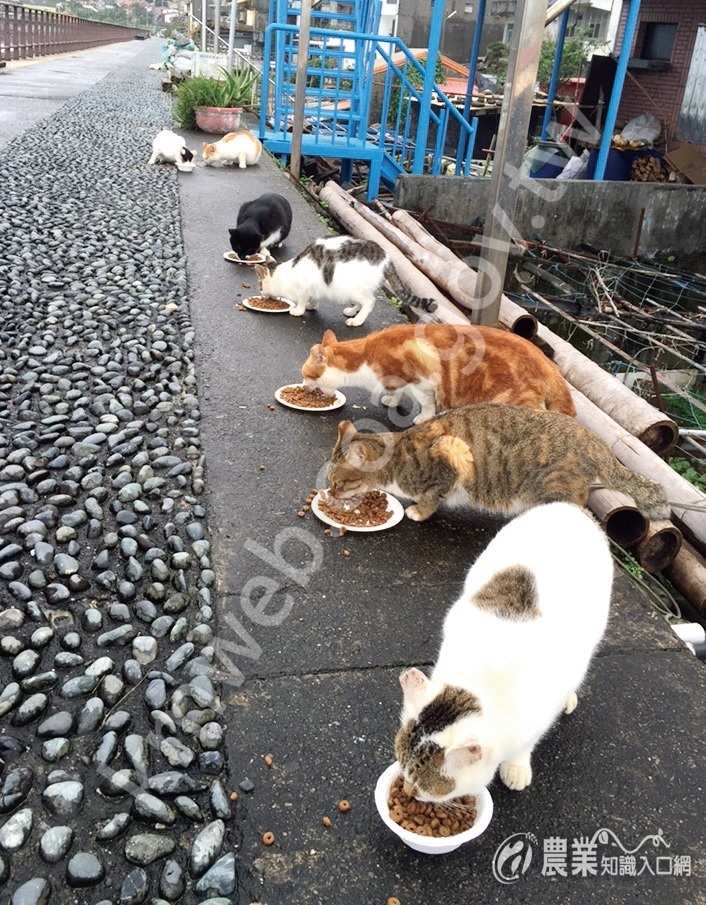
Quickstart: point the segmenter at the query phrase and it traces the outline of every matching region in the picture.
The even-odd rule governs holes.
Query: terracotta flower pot
[[[194,108],[197,126],[204,132],[219,134],[225,134],[240,129],[242,107],[220,107],[198,106]]]

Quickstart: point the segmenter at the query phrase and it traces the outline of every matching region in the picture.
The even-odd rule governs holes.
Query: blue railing
[[[302,152],[308,156],[339,157],[350,165],[354,160],[366,161],[371,167],[368,189],[368,198],[378,193],[378,175],[391,187],[402,172],[439,174],[442,170],[449,121],[455,120],[463,139],[455,161],[457,174],[469,175],[476,128],[475,117],[467,121],[436,84],[432,104],[424,108],[420,84],[424,79],[425,70],[399,38],[369,33],[311,27],[308,49]],[[299,29],[297,25],[274,23],[266,28],[264,50],[264,73],[270,72],[272,79],[264,79],[260,115],[260,138],[272,153],[286,155],[291,147],[291,131],[293,127]],[[385,62],[385,69],[379,84],[375,83],[373,72],[376,62]],[[424,154],[417,153],[420,134],[424,136]],[[373,108],[376,122],[371,122]]]

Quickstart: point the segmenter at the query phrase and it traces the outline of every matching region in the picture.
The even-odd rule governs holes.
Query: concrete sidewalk
[[[455,598],[469,565],[502,523],[467,513],[447,513],[421,525],[406,520],[389,533],[331,537],[309,512],[304,521],[295,516],[311,488],[322,485],[321,469],[334,443],[337,423],[342,417],[388,423],[384,412],[362,393],[350,392],[346,408],[313,416],[271,406],[277,386],[296,381],[309,348],[328,327],[347,338],[398,321],[397,312],[382,300],[364,328],[350,330],[331,306],[300,318],[263,316],[239,310],[236,303],[257,285],[249,271],[221,260],[239,204],[267,190],[285,193],[294,208],[294,225],[281,259],[292,256],[328,228],[270,159],[247,171],[199,167],[180,187],[208,471],[207,491],[220,603],[219,625],[232,784],[251,779],[255,789],[239,796],[236,812],[239,903],[372,905],[396,897],[405,905],[483,902],[704,902],[705,835],[701,795],[704,763],[704,668],[676,640],[626,577],[617,578],[610,630],[575,713],[561,721],[537,749],[533,785],[524,793],[513,793],[494,782],[495,816],[483,838],[440,860],[407,850],[378,820],[372,792],[380,772],[390,763],[401,698],[397,676],[404,666],[434,662],[444,612]],[[529,833],[533,861],[515,883],[504,885],[493,876],[494,857],[506,839]],[[567,877],[542,875],[544,845],[554,836],[567,841]],[[594,848],[596,876],[590,864],[583,876],[579,853],[571,860],[573,840],[592,837],[603,828],[611,840]],[[661,831],[670,848],[642,845],[631,876],[629,851]],[[686,856],[693,876],[674,876],[671,863],[656,856]],[[260,618],[254,610],[261,595],[271,595]],[[260,840],[266,830],[276,834],[269,849]],[[341,798],[352,802],[348,814],[336,810]]]
[[[391,761],[401,699],[397,675],[407,665],[429,666],[435,659],[444,612],[455,598],[469,566],[503,522],[464,512],[446,512],[421,525],[406,519],[391,532],[333,537],[310,513],[302,520],[296,515],[310,490],[318,485],[341,418],[389,423],[385,413],[361,392],[347,392],[348,404],[336,413],[307,414],[284,409],[273,400],[277,387],[296,381],[309,348],[328,327],[349,338],[399,321],[398,312],[381,298],[364,328],[348,329],[339,310],[327,305],[301,318],[264,316],[240,309],[238,302],[257,287],[253,273],[222,258],[240,203],[266,191],[279,191],[293,203],[294,225],[280,258],[290,257],[330,227],[265,154],[257,166],[246,170],[202,166],[178,177],[182,225],[206,475],[205,495],[216,583],[214,601],[229,787],[239,793],[227,831],[236,856],[237,885],[231,901],[240,905],[383,905],[394,896],[404,905],[465,905],[469,903],[679,903],[706,903],[706,831],[702,804],[706,758],[706,674],[625,576],[617,577],[610,628],[575,713],[561,720],[535,751],[533,786],[516,794],[493,782],[494,818],[483,837],[440,859],[414,853],[388,832],[375,811],[372,793],[378,776]],[[55,880],[56,902],[95,903],[90,893],[62,892],[63,862],[44,869]],[[517,841],[532,858],[508,859],[498,880],[499,858]],[[188,146],[198,148],[206,136],[192,134]],[[199,902],[190,888],[179,902]],[[336,808],[342,798],[352,803],[346,814]],[[271,847],[261,842],[268,830],[276,837]]]

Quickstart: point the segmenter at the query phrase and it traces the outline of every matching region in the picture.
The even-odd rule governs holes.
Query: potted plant
[[[187,78],[175,90],[173,114],[175,121],[181,126],[188,129],[198,128],[206,132],[224,134],[239,128],[241,115],[245,106],[252,106],[260,77],[258,72],[247,67],[240,67],[231,72],[219,66],[223,76],[218,78],[200,75]]]

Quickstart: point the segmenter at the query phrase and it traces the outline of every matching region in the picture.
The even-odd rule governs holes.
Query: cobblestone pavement
[[[2,195],[0,238],[0,650],[3,781],[0,791],[0,881],[13,903],[80,902],[198,901],[234,891],[234,857],[226,833],[232,806],[225,783],[222,727],[214,669],[211,549],[200,499],[204,483],[194,359],[176,173],[144,166],[156,128],[171,125],[170,102],[141,56],[120,66],[11,141],[0,160]]]

